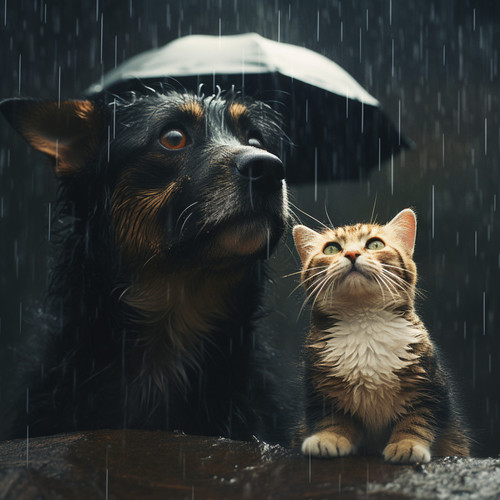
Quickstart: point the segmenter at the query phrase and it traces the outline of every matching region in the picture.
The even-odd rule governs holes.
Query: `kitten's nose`
[[[361,255],[359,251],[355,250],[349,250],[345,252],[344,255],[346,257],[353,263],[355,262],[356,258],[360,256]]]

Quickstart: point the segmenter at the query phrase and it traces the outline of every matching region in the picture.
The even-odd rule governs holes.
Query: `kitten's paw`
[[[429,462],[431,458],[430,451],[428,447],[410,439],[403,439],[403,440],[387,445],[383,452],[384,460],[395,463],[418,463],[416,462],[424,463]]]
[[[332,432],[324,431],[312,435],[305,439],[301,449],[303,454],[305,455],[317,457],[335,457],[348,455],[354,451],[354,447],[350,440],[343,436],[341,436]]]

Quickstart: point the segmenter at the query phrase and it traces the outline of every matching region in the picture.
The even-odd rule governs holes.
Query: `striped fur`
[[[413,255],[416,229],[416,216],[407,208],[386,225],[360,224],[316,232],[303,226],[294,227],[294,239],[303,264],[302,282],[312,303],[312,325],[306,341],[306,416],[302,452],[314,456],[342,456],[361,450],[367,452],[382,452],[385,459],[392,462],[428,462],[433,455],[469,455],[469,442],[455,408],[446,377],[426,328],[415,313],[414,305],[417,276]]]

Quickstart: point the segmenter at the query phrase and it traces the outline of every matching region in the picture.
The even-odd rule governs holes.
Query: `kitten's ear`
[[[414,250],[416,234],[416,214],[410,209],[404,209],[393,218],[388,224],[396,234],[405,248],[411,256]]]
[[[293,228],[293,234],[295,245],[299,254],[301,260],[303,264],[305,264],[310,253],[315,246],[315,242],[319,234],[313,230],[306,227],[302,225],[298,225]]]
[[[98,105],[88,100],[48,101],[42,101],[33,99],[17,98],[0,101],[0,110],[15,130],[19,132],[28,142],[32,147],[44,153],[50,158],[57,176],[67,176],[75,173],[83,167],[93,155],[97,154],[104,113]]]

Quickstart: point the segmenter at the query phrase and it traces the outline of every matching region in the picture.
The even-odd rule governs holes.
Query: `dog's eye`
[[[259,136],[255,134],[251,134],[248,138],[248,145],[262,149],[266,149],[265,148],[263,141]]]
[[[168,149],[174,150],[178,150],[184,148],[187,144],[188,141],[186,133],[180,129],[174,128],[166,131],[161,134],[160,140],[161,144]]]

